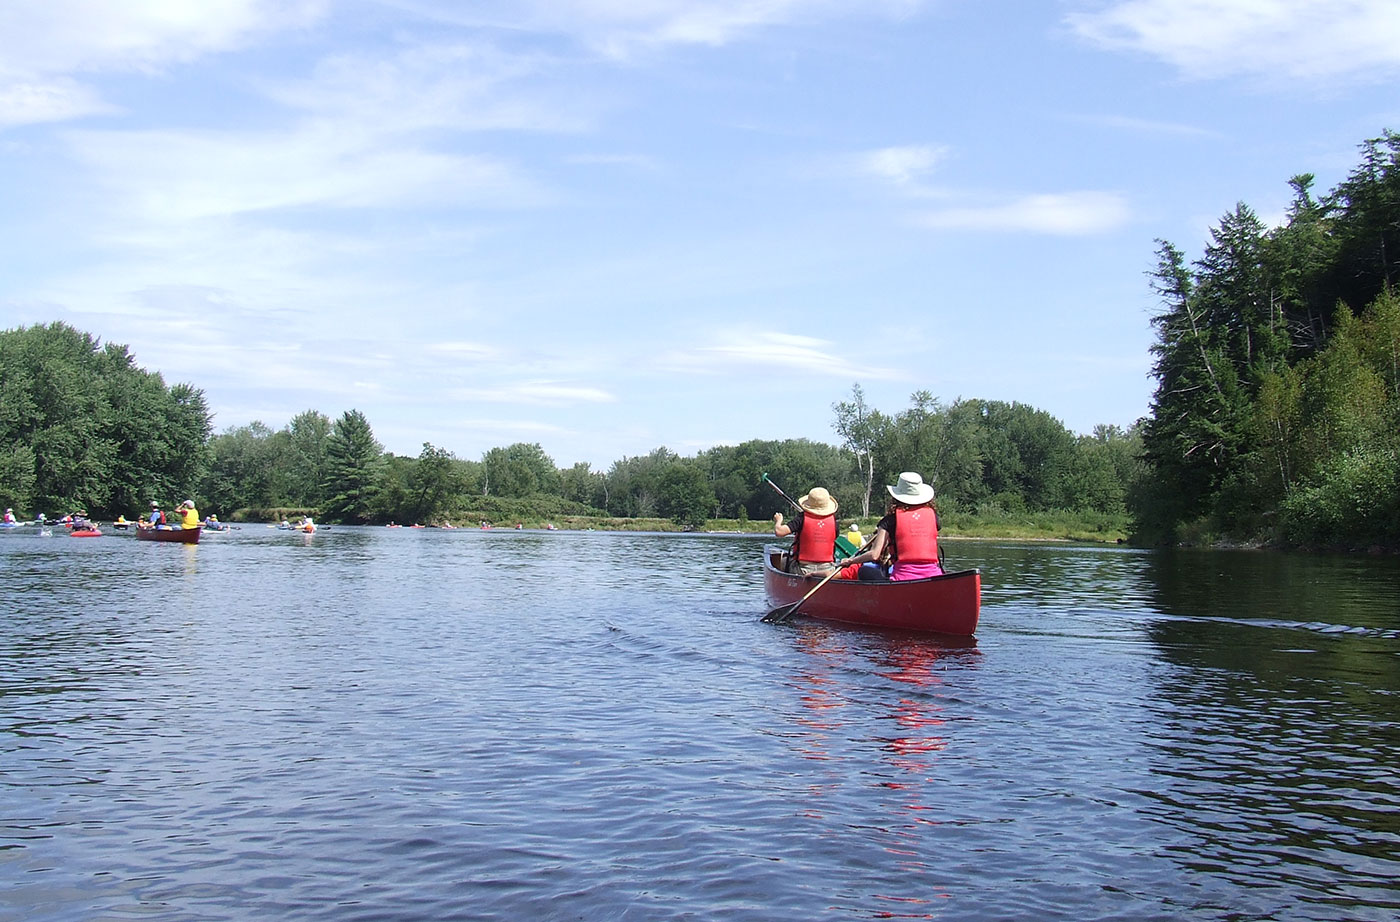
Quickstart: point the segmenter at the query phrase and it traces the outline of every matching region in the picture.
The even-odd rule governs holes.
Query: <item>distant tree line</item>
[[[901,470],[919,470],[940,489],[942,508],[1001,514],[1065,510],[1125,517],[1129,486],[1141,473],[1138,432],[1100,426],[1092,436],[1075,436],[1049,414],[1021,404],[961,399],[945,407],[925,392],[915,394],[910,409],[888,416],[866,406],[862,388],[854,385],[850,400],[834,405],[836,427],[847,440],[840,447],[807,440],[750,441],[682,457],[662,446],[645,455],[622,458],[601,471],[584,462],[560,468],[537,442],[490,448],[479,460],[461,458],[428,442],[416,458],[385,453],[362,412],[351,410],[334,421],[310,409],[276,432],[259,422],[230,429],[209,440],[207,468],[199,491],[215,509],[307,509],[331,521],[421,523],[559,517],[665,518],[692,528],[716,517],[746,521],[789,509],[785,500],[761,480],[764,473],[795,495],[817,485],[828,486],[850,516],[882,513],[872,484],[893,482]]]
[[[1283,226],[1270,230],[1242,203],[1213,228],[1202,257],[1189,265],[1179,248],[1160,240],[1153,285],[1164,306],[1156,317],[1155,372],[1158,386],[1141,436],[1152,475],[1130,501],[1142,538],[1158,541],[1264,537],[1290,544],[1400,547],[1400,304],[1395,287],[1400,280],[1400,135],[1387,132],[1362,144],[1361,163],[1333,191],[1316,197],[1311,173],[1290,180],[1294,195]]]
[[[211,435],[211,418],[201,392],[184,383],[166,387],[159,375],[137,368],[127,350],[57,323],[0,332],[0,502],[30,515],[86,509],[94,516],[138,515],[153,499],[167,505],[192,496],[204,512],[260,516],[293,509],[341,523],[505,522],[556,517],[664,518],[690,528],[712,519],[766,519],[788,508],[785,500],[761,479],[764,473],[794,496],[820,484],[831,490],[849,517],[882,514],[882,488],[904,470],[918,470],[938,489],[941,510],[1013,515],[1063,509],[1125,518],[1128,495],[1139,473],[1140,434],[1102,426],[1089,436],[1075,436],[1048,413],[1022,404],[960,399],[944,406],[925,391],[913,394],[909,408],[888,415],[868,406],[860,385],[831,409],[841,446],[802,439],[754,440],[682,457],[664,447],[613,462],[605,471],[582,462],[560,468],[538,443],[514,443],[466,460],[428,442],[415,458],[385,452],[363,412],[351,409],[334,420],[315,410],[303,411],[277,431],[258,421]]]

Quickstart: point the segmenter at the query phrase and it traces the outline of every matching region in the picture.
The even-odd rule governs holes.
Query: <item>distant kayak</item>
[[[70,537],[78,538],[89,537],[98,537],[102,536],[102,532],[96,528],[89,528],[85,529],[72,529],[70,532]]]

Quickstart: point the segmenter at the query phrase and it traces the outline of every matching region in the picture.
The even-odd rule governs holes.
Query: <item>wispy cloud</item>
[[[324,13],[328,0],[204,0],[197,4],[152,0],[125,0],[119,4],[101,0],[48,0],[42,3],[9,3],[0,5],[0,126],[59,120],[111,111],[91,86],[79,82],[76,75],[100,72],[153,72],[212,53],[238,48],[255,36],[312,23]]]
[[[1130,217],[1130,210],[1123,195],[1098,190],[1056,194],[1037,194],[998,204],[957,207],[926,211],[914,218],[917,224],[926,228],[942,230],[970,230],[994,232],[1019,232],[1069,236],[1095,234],[1113,230],[1124,225]]]
[[[1120,0],[1097,10],[1072,13],[1065,19],[1072,30],[1091,43],[1110,50],[1140,52],[1161,59],[1190,78],[1207,79],[1235,76],[1256,77],[1266,81],[1329,80],[1379,81],[1393,78],[1400,69],[1400,5],[1391,0]]]
[[[451,154],[381,143],[380,139],[341,131],[337,125],[315,124],[286,134],[241,132],[72,132],[69,136],[73,156],[92,169],[96,179],[122,198],[129,209],[151,220],[176,221],[309,206],[356,208],[399,206],[435,207],[469,205],[492,207],[531,205],[543,201],[543,191],[510,164],[487,156]]]
[[[580,154],[566,157],[565,162],[573,164],[588,165],[616,166],[636,169],[652,172],[658,171],[661,167],[656,159],[647,155],[631,154]]]
[[[18,80],[7,83],[0,79],[0,128],[17,125],[64,121],[91,115],[115,113],[118,108],[103,101],[94,90],[69,78],[56,78],[48,81]]]
[[[832,19],[851,14],[905,16],[924,6],[926,0],[867,0],[859,5],[840,0],[639,0],[493,0],[465,5],[452,0],[385,0],[429,16],[458,24],[556,32],[566,34],[608,55],[621,58],[659,46],[682,44],[724,45],[767,27]]]
[[[495,359],[501,355],[501,351],[496,347],[487,344],[465,341],[445,341],[428,344],[424,350],[451,360],[463,361],[470,360],[484,360]]]
[[[1189,124],[1129,116],[1084,114],[1067,116],[1069,120],[1079,123],[1093,125],[1130,133],[1148,135],[1190,137],[1220,137],[1220,132]]]
[[[272,101],[315,117],[383,135],[413,132],[514,131],[579,132],[594,125],[594,106],[582,90],[574,91],[554,73],[563,63],[539,52],[502,50],[481,39],[473,41],[404,41],[391,53],[341,53],[319,61],[310,75],[300,80],[263,81],[260,88]],[[533,81],[550,82],[549,92],[531,89]]]
[[[808,336],[776,332],[754,332],[738,331],[722,341],[712,345],[674,351],[661,356],[657,363],[662,369],[701,374],[724,374],[739,366],[785,373],[796,371],[825,376],[835,376],[839,379],[861,377],[873,379],[898,378],[899,374],[889,369],[861,365],[834,352],[835,342]]]
[[[859,169],[868,175],[902,186],[909,186],[924,179],[948,153],[947,146],[926,144],[882,148],[858,155],[857,162]]]
[[[546,406],[567,406],[583,403],[612,403],[617,399],[612,393],[597,387],[568,384],[554,381],[529,381],[518,383],[490,386],[457,391],[462,398],[481,401]]]

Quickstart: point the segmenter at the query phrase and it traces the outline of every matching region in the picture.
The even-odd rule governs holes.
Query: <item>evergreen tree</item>
[[[359,410],[348,410],[335,422],[326,445],[326,479],[323,486],[327,498],[323,514],[336,521],[363,523],[369,520],[377,487],[377,479],[384,465],[382,447],[375,438],[367,418]]]

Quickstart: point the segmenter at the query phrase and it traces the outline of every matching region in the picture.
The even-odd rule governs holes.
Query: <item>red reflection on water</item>
[[[832,759],[829,746],[836,733],[851,722],[842,713],[854,704],[847,681],[838,673],[860,668],[860,658],[872,658],[870,674],[920,689],[919,695],[902,695],[892,701],[884,718],[892,721],[896,729],[892,735],[874,737],[892,756],[890,763],[904,772],[922,776],[931,770],[934,756],[948,747],[941,692],[945,671],[951,663],[966,664],[969,653],[976,655],[976,639],[958,639],[873,635],[878,648],[870,650],[871,633],[812,628],[801,632],[796,638],[797,646],[809,655],[805,667],[794,678],[805,713],[795,722],[804,729],[798,749],[805,758],[824,761]],[[927,779],[907,782],[888,780],[877,783],[894,790],[917,785]]]
[[[939,807],[924,802],[937,787],[936,762],[950,745],[950,723],[944,689],[950,667],[966,668],[978,655],[975,639],[948,640],[923,636],[895,635],[808,626],[794,640],[806,655],[793,681],[803,708],[794,721],[799,730],[792,743],[803,758],[828,764],[822,779],[808,785],[805,817],[823,819],[823,805],[850,784],[871,784],[892,792],[883,802],[889,818],[878,827],[893,871],[922,891],[919,896],[868,894],[885,905],[868,906],[869,914],[881,919],[933,919],[932,902],[950,896],[942,887],[928,885],[930,877],[937,878],[937,863],[929,860],[931,830],[943,822]],[[881,757],[891,770],[879,770]],[[877,765],[869,764],[873,751]]]

